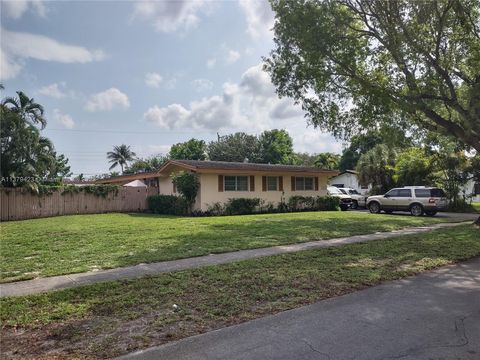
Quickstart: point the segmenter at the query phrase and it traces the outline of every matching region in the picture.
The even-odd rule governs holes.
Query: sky
[[[262,56],[267,56],[273,47],[273,14],[267,1],[258,0],[218,1],[55,1],[1,0],[0,59],[0,81],[5,86],[2,96],[11,96],[19,89],[44,106],[48,124],[43,134],[52,140],[58,152],[67,155],[73,174],[93,175],[108,172],[106,153],[115,145],[128,144],[140,158],[167,153],[171,145],[194,137],[208,142],[222,135],[242,131],[252,134],[275,128],[287,130],[292,137],[296,151],[313,153],[327,151],[340,153],[343,145],[328,134],[309,126],[300,107],[287,98],[279,99],[267,73],[262,70]]]

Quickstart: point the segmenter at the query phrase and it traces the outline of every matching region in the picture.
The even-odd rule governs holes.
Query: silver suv
[[[367,207],[371,213],[380,213],[381,209],[387,213],[391,213],[394,211],[409,211],[414,216],[420,216],[424,214],[431,216],[433,216],[439,211],[445,210],[447,203],[446,197],[444,191],[439,188],[413,186],[411,187],[395,188],[391,190],[384,195],[371,196],[367,198]]]

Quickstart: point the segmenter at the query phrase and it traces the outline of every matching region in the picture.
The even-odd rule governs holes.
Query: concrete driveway
[[[472,261],[458,265],[443,268],[417,276],[389,283],[311,305],[183,340],[123,357],[123,359],[139,359],[186,360],[201,359],[258,360],[361,359],[369,360],[382,359],[469,360],[480,359],[480,257]]]

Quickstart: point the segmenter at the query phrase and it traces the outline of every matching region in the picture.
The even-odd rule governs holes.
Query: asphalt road
[[[388,283],[286,312],[189,338],[173,343],[124,356],[122,359],[203,360],[227,359],[232,360],[281,360],[340,359],[373,360],[377,359],[480,360],[480,257],[472,261],[431,271],[418,276]]]

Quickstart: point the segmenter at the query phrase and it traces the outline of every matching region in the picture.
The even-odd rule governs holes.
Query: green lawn
[[[347,293],[386,281],[400,278],[430,269],[480,255],[479,229],[470,224],[449,229],[444,229],[422,234],[281,255],[159,275],[139,279],[98,284],[44,294],[0,300],[0,316],[2,323],[2,350],[5,355],[16,350],[15,356],[19,358],[36,358],[48,355],[53,358],[105,358],[189,336],[311,303],[323,299]],[[173,311],[172,304],[178,304],[180,311]]]
[[[311,212],[298,213],[199,218],[177,217],[137,214],[106,214],[67,216],[1,223],[1,233],[0,282],[5,282],[118,267],[136,264],[176,259],[245,249],[271,246],[384,231],[445,221],[438,218],[378,215],[356,212]]]
[[[477,213],[480,213],[480,202],[475,202],[477,203],[471,203],[472,207],[474,208]]]
[[[67,216],[1,223],[1,233],[0,282],[6,282],[125,266],[136,264],[176,259],[245,249],[287,244],[359,234],[371,233],[440,222],[440,219],[423,217],[375,215],[367,213],[353,212],[307,212],[297,213],[236,216],[226,217],[194,218],[136,214],[106,214]]]

